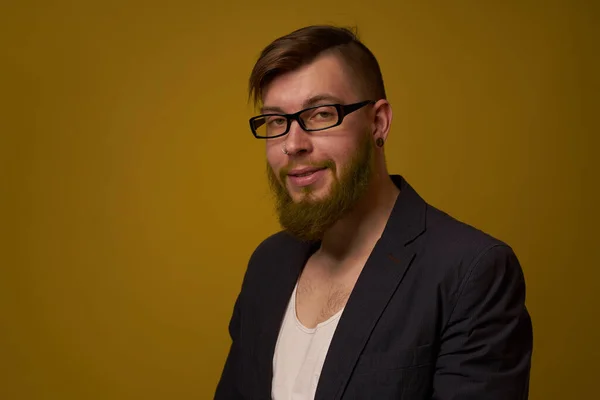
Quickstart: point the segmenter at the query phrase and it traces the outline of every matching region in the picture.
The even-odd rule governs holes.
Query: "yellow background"
[[[263,142],[254,141],[246,123],[253,110],[246,102],[246,81],[261,48],[274,38],[308,23],[353,24],[379,59],[395,115],[387,152],[391,172],[403,174],[430,203],[510,243],[521,259],[528,283],[528,304],[534,321],[535,341],[531,399],[589,399],[597,395],[599,285],[598,152],[598,7],[591,1],[459,1],[326,1],[278,2],[124,1],[5,1],[0,7],[0,179],[1,224],[0,281],[0,399],[211,399],[229,344],[226,327],[250,252],[265,237],[277,229],[265,181]]]

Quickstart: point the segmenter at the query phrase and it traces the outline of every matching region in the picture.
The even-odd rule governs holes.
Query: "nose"
[[[285,148],[289,156],[295,155],[299,155],[312,152],[312,144],[311,137],[309,132],[304,131],[297,121],[292,121],[289,132],[285,137]]]

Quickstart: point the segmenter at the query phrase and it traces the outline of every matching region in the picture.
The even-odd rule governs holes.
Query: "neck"
[[[345,265],[346,261],[359,260],[368,257],[384,230],[399,193],[398,189],[387,173],[380,175],[374,179],[365,196],[351,213],[338,222],[324,234],[318,253],[320,257],[330,259],[338,265]]]

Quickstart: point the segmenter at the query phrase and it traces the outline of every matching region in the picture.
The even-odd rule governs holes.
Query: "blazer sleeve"
[[[241,362],[240,358],[241,334],[241,313],[240,309],[241,293],[237,298],[235,302],[231,319],[228,327],[230,336],[232,341],[225,363],[221,376],[216,388],[214,400],[234,400],[243,398],[237,389],[241,375]]]
[[[473,264],[459,289],[458,299],[441,336],[440,349],[436,363],[433,385],[433,400],[524,400],[528,398],[529,378],[533,343],[531,319],[525,306],[525,281],[520,264],[512,250],[507,245],[495,245],[483,253]]]

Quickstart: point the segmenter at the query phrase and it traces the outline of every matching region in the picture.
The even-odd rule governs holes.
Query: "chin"
[[[310,187],[299,188],[295,188],[291,190],[288,189],[288,192],[295,203],[298,203],[302,201],[310,201],[314,202],[322,200],[328,197],[329,193],[328,187],[323,187],[315,188],[308,186]]]

